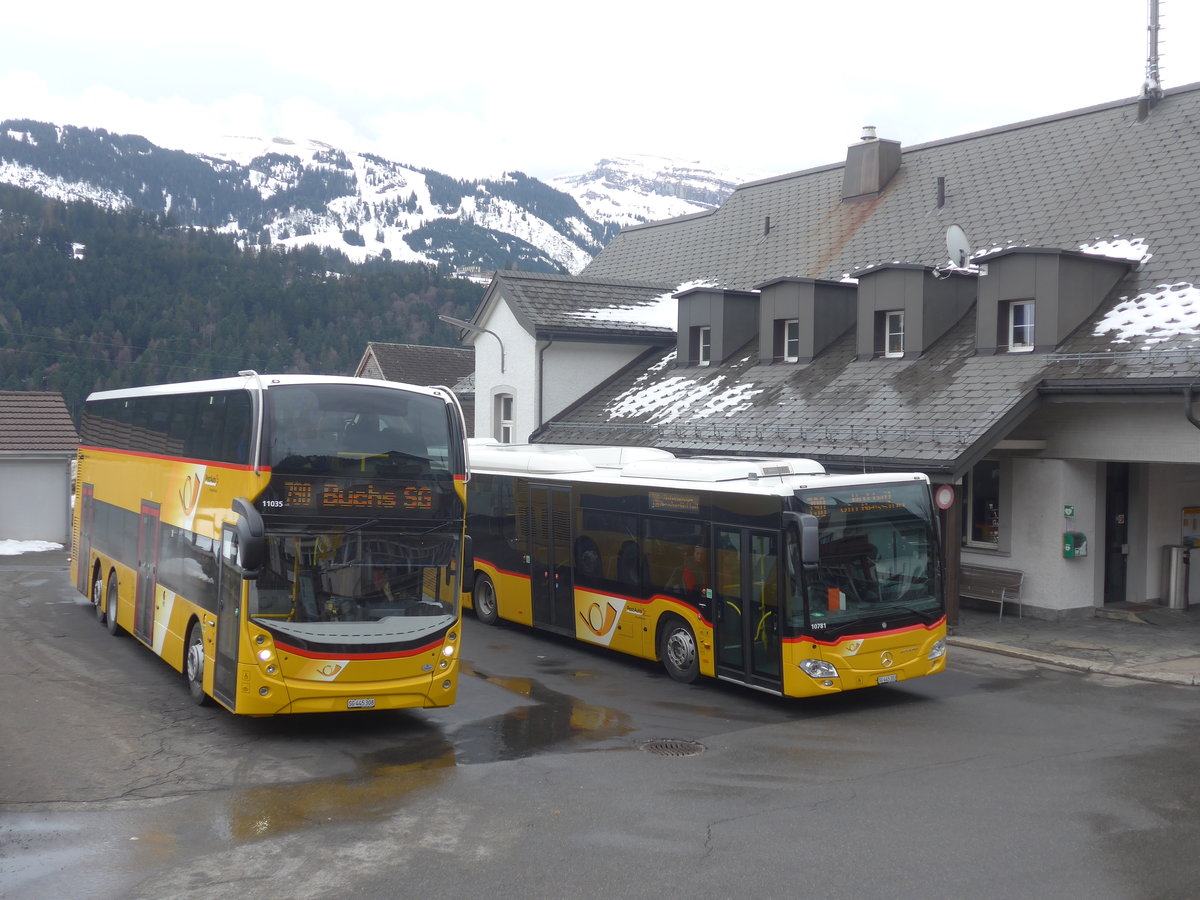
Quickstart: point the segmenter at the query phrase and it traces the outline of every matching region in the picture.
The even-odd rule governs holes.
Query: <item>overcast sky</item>
[[[9,4],[0,60],[0,119],[19,117],[141,134],[162,145],[202,150],[226,134],[311,138],[464,177],[493,176],[513,168],[543,178],[584,171],[604,156],[639,153],[697,161],[751,178],[841,161],[866,124],[905,146],[1138,94],[1147,67],[1147,0],[783,0],[745,0],[715,4],[613,0],[594,3],[452,0],[259,3],[255,0],[58,2]],[[1169,87],[1200,81],[1200,2],[1161,0],[1163,84]]]

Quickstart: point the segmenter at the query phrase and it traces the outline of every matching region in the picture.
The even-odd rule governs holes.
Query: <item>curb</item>
[[[1061,655],[1015,647],[998,643],[962,637],[947,637],[947,645],[1008,656],[1093,674],[1100,674],[1149,682],[1182,686],[1196,686],[1196,676],[1187,676],[1166,672],[1140,669],[1112,663],[1092,663]]]

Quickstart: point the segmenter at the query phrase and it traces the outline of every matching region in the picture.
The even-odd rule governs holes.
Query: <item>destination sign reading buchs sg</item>
[[[323,513],[353,512],[390,513],[396,514],[433,512],[435,508],[435,490],[427,485],[410,485],[390,484],[382,488],[373,484],[351,483],[334,479],[315,479],[289,478],[280,480],[262,499],[261,507],[264,512]]]

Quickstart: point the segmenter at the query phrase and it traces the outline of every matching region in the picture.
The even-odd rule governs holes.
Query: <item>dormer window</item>
[[[800,357],[800,328],[798,319],[781,320],[775,322],[774,359],[789,362],[797,362]]]
[[[874,357],[903,358],[905,352],[904,341],[904,310],[899,310],[877,311],[874,316]]]
[[[700,326],[693,329],[694,339],[693,348],[694,352],[693,356],[698,366],[708,366],[711,362],[711,326]]]
[[[884,356],[888,358],[902,358],[904,354],[904,311],[890,311],[885,313],[884,320]]]
[[[1021,300],[1008,302],[1005,342],[1009,352],[1031,352],[1034,348],[1034,300]]]
[[[982,355],[1046,351],[1059,346],[1094,313],[1101,303],[1135,264],[1132,260],[1056,248],[1015,247],[973,258],[973,262],[987,269],[981,278],[976,316],[976,352]]]

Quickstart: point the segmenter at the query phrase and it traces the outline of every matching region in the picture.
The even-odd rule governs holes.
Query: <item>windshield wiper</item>
[[[939,618],[942,611],[941,609],[925,610],[918,607],[904,603],[894,602],[886,605],[888,608],[899,609],[912,613],[924,622],[932,622]]]

